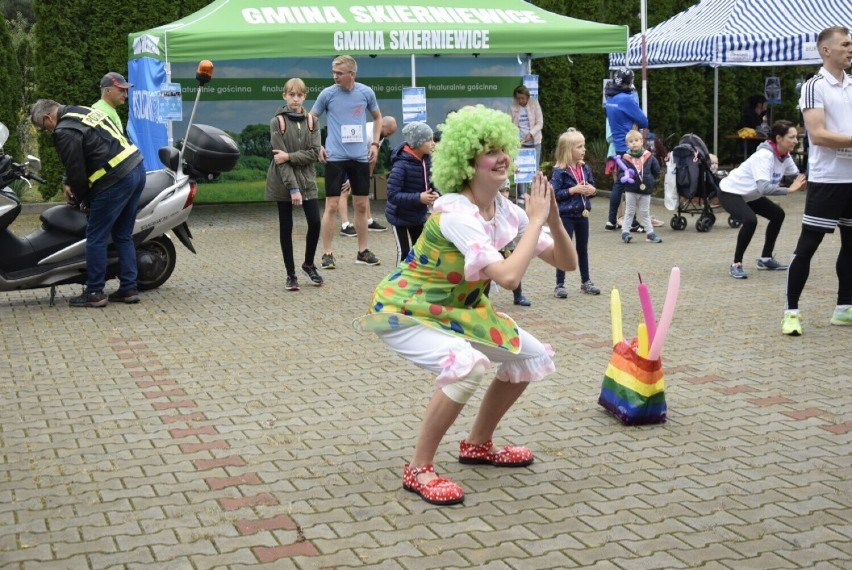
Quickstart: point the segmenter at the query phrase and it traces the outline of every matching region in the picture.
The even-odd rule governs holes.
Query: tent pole
[[[167,129],[167,138],[169,147],[174,145],[173,128],[173,121],[169,120],[170,121],[166,121]],[[167,59],[165,62],[166,82],[171,83],[172,78],[171,71],[171,64]]]
[[[719,67],[715,65],[714,70],[714,110],[713,153],[718,156],[718,132],[719,110]]]
[[[647,73],[647,47],[646,42],[647,14],[647,7],[646,0],[641,0],[640,4],[641,18],[641,48],[642,82],[641,96],[642,102],[642,109],[646,116],[648,115]]]
[[[415,54],[411,54],[411,87],[416,87],[416,67]]]

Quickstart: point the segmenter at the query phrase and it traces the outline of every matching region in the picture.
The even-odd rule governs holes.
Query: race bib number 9
[[[342,143],[364,143],[363,130],[362,125],[342,125],[341,130],[341,139]]]

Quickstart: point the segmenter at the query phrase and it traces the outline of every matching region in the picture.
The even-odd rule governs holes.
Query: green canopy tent
[[[284,0],[269,4],[259,0],[217,0],[205,8],[178,21],[145,31],[128,34],[129,72],[131,84],[129,129],[143,145],[142,150],[147,168],[158,168],[157,149],[168,143],[167,127],[157,118],[160,85],[170,80],[170,64],[208,59],[219,61],[327,57],[339,54],[376,57],[410,57],[412,86],[416,85],[415,56],[515,56],[529,70],[530,58],[559,55],[627,51],[628,27],[596,23],[553,14],[521,0],[374,0],[364,5],[340,0],[313,0],[309,3]]]
[[[431,0],[427,3],[408,0],[374,0],[364,5],[338,0],[314,0],[310,3],[280,1],[271,6],[256,0],[217,0],[198,12],[170,24],[129,35],[129,59],[152,54],[170,62],[185,62],[203,58],[228,60],[288,57],[323,57],[344,53],[355,55],[461,54],[500,55],[527,54],[536,57],[557,55],[627,51],[628,27],[596,23],[553,14],[521,0]]]

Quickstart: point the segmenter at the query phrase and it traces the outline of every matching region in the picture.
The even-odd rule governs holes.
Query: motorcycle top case
[[[185,142],[184,159],[193,169],[206,175],[214,175],[232,170],[237,164],[240,154],[239,148],[235,142],[227,133],[213,126],[201,124],[193,124],[191,128]]]

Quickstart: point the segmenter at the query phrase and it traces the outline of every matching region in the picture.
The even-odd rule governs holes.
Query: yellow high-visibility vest
[[[123,134],[112,121],[108,119],[108,115],[103,111],[96,109],[91,109],[85,114],[73,112],[66,112],[62,118],[69,117],[79,120],[84,125],[96,129],[103,129],[113,138],[118,142],[122,149],[119,153],[109,160],[107,164],[90,175],[88,181],[90,188],[110,170],[114,168],[138,150]]]

